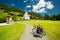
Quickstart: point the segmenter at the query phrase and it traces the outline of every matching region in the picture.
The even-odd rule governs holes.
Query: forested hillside
[[[6,18],[7,16],[11,16],[13,19],[14,20],[16,21],[17,19],[21,20],[25,12],[26,11],[21,10],[21,9],[9,6],[8,6],[4,4],[0,4],[0,22],[6,22]],[[29,14],[31,19],[40,20],[60,20],[60,14],[49,15],[47,14],[44,16],[39,13],[32,12],[28,12],[28,14]]]

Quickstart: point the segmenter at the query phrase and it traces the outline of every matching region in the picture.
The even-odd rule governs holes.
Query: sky
[[[55,14],[60,13],[60,0],[0,0],[0,4],[3,4],[14,7],[21,9],[21,10],[31,12],[31,11],[42,14],[47,14],[45,13],[51,14]]]

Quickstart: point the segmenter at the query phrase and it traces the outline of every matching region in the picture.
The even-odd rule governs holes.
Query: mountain
[[[20,13],[16,16],[20,16],[23,17],[23,16],[25,12],[25,11],[22,10],[18,8],[16,8],[9,6],[2,4],[0,4],[0,8],[2,11],[3,9],[5,13],[6,12],[10,14],[10,15],[14,15],[16,11],[17,12]],[[30,16],[31,14],[31,19],[42,19],[44,17],[40,14],[32,12],[28,12],[29,14]],[[14,13],[11,13],[12,12]]]
[[[12,17],[13,20],[18,20],[16,19],[22,20],[23,14],[24,16],[25,11],[21,10],[21,9],[9,6],[2,4],[0,4],[0,23],[5,22],[6,22],[6,18],[8,15]],[[31,19],[35,19],[38,20],[42,19],[49,20],[60,20],[60,14],[55,15],[51,15],[53,16],[46,14],[48,15],[42,16],[41,14],[33,12],[28,12],[28,14],[29,14]]]
[[[8,11],[11,12],[11,11],[18,12],[24,12],[18,8],[16,8],[9,6],[2,4],[0,4],[0,9],[5,10],[7,13]]]

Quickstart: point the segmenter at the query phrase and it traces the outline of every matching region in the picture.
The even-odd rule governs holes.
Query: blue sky
[[[49,14],[53,14],[60,13],[60,0],[0,0],[0,4],[5,4],[9,6],[15,7],[25,11],[26,10],[30,12],[31,11],[32,11],[43,14],[48,13]]]

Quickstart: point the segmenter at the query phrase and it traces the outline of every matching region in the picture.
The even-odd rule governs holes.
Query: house
[[[30,14],[29,16],[27,11],[26,11],[23,17],[24,20],[30,20]]]
[[[4,10],[0,9],[0,12],[4,12]]]
[[[9,16],[7,16],[7,22],[8,24],[12,22],[12,18]]]

